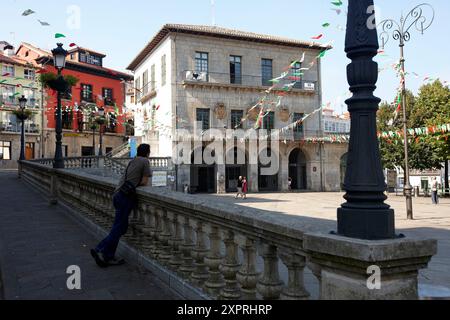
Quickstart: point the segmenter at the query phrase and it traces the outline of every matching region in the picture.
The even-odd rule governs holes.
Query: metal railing
[[[21,131],[21,127],[22,127],[21,123],[4,122],[0,122],[0,132],[5,132],[20,133]],[[40,131],[40,127],[38,124],[32,123],[25,123],[25,132],[28,133],[39,133]]]
[[[180,76],[183,81],[191,83],[204,83],[225,84],[241,86],[264,87],[269,87],[273,84],[269,83],[266,79],[261,76],[247,75],[232,76],[230,73],[208,72],[198,72],[191,70],[184,70]],[[317,81],[306,80],[295,77],[291,77],[287,76],[276,88],[280,89],[285,85],[292,83],[298,79],[297,83],[294,85],[293,89],[303,90],[305,91],[316,92],[318,88],[317,85]]]

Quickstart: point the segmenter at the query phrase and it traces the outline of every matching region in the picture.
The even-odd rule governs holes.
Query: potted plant
[[[12,111],[12,114],[16,116],[17,119],[21,121],[25,121],[31,117],[32,113],[32,111],[27,109],[17,109]]]
[[[75,86],[79,81],[79,79],[75,77],[70,75],[66,75],[62,77],[57,77],[59,76],[53,73],[45,73],[40,75],[39,80],[44,88],[47,88],[52,89],[56,91],[63,92],[67,92],[70,88]]]

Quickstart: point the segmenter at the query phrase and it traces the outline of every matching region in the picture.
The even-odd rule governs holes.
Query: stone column
[[[183,242],[181,225],[179,221],[179,217],[177,213],[173,213],[173,216],[171,217],[171,221],[173,228],[173,233],[171,241],[170,239],[170,244],[172,247],[172,257],[170,261],[169,260],[169,264],[174,270],[178,271],[182,263],[182,253],[180,247]]]
[[[321,270],[321,299],[326,300],[413,300],[418,299],[418,273],[420,269],[426,268],[430,260],[437,252],[437,240],[418,240],[406,239],[371,241],[346,238],[333,235],[306,234],[304,238],[304,249],[308,252],[311,263],[319,266]]]
[[[289,175],[289,160],[287,155],[286,154],[286,150],[287,146],[283,144],[283,148],[280,148],[280,165],[279,184],[280,188],[282,192],[286,192],[289,191],[288,181]]]
[[[217,193],[220,194],[225,194],[226,192],[226,166],[223,164],[218,164],[217,167]]]

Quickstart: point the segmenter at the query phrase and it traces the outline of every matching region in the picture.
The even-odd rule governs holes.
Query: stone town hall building
[[[308,67],[312,61],[316,62],[303,76],[301,81],[283,98],[281,107],[275,108],[263,119],[263,129],[282,129],[322,106],[321,61],[316,57],[327,47],[314,43],[227,29],[218,27],[168,24],[163,27],[130,64],[128,69],[134,72],[134,82],[136,90],[136,111],[135,118],[136,134],[152,145],[152,156],[174,157],[174,138],[176,129],[198,130],[199,124],[202,130],[235,128],[250,129],[255,127],[257,115],[246,114],[271,85],[270,80],[278,76],[293,62],[299,60],[305,51],[304,64],[296,63],[294,69]],[[214,193],[235,192],[239,175],[248,177],[251,192],[286,191],[291,177],[293,190],[326,191],[339,191],[345,165],[341,164],[347,150],[348,144],[321,144],[305,143],[304,138],[324,136],[320,111],[301,125],[293,128],[293,141],[281,141],[279,149],[279,170],[274,176],[261,175],[261,164],[250,163],[246,152],[246,164],[221,165],[187,164],[177,166],[177,180],[178,190],[183,190],[183,186],[188,185],[192,191]],[[240,152],[238,145],[223,151],[234,154]]]

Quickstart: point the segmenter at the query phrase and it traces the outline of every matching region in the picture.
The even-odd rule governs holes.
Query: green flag
[[[65,38],[66,36],[65,35],[60,33],[56,33],[55,36],[56,39],[61,38]]]

